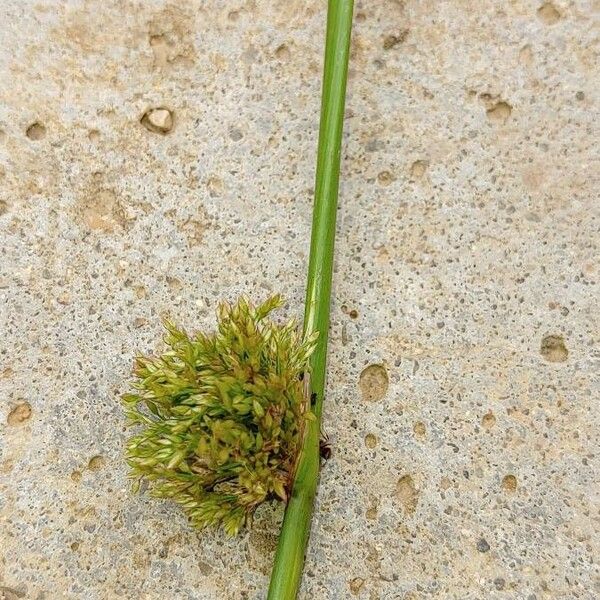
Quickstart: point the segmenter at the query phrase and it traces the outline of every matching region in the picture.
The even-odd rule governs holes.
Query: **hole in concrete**
[[[397,34],[392,34],[384,36],[383,45],[383,50],[389,50],[400,44],[402,44],[406,39],[409,33],[409,29],[404,29]]]
[[[394,181],[395,177],[388,171],[381,171],[377,176],[377,181],[383,186],[388,186]]]
[[[425,437],[426,433],[426,427],[424,423],[419,421],[415,423],[413,427],[413,431],[415,435],[417,438],[421,438]]]
[[[106,459],[100,455],[96,455],[90,459],[88,464],[88,468],[93,471],[97,471],[103,468],[106,464]]]
[[[360,374],[359,385],[363,399],[370,402],[375,402],[381,400],[387,392],[389,385],[389,380],[387,372],[384,366],[380,364],[374,364],[366,367]]]
[[[21,425],[30,419],[32,414],[32,410],[31,405],[27,402],[21,402],[14,407],[9,413],[7,417],[7,423],[12,426],[17,426]]]
[[[233,127],[229,129],[229,136],[231,140],[235,142],[239,141],[244,137],[242,131],[237,128]]]
[[[556,335],[548,335],[543,338],[541,342],[540,351],[541,355],[549,362],[553,362],[553,363],[566,361],[568,357],[568,351],[565,345],[564,339],[560,336]]]
[[[423,177],[429,166],[429,161],[425,160],[417,160],[412,163],[410,170],[411,178],[415,179],[419,179]]]
[[[44,138],[46,134],[46,128],[42,123],[38,122],[34,122],[33,124],[29,125],[26,131],[26,136],[30,139],[34,141],[40,140]]]
[[[353,595],[358,595],[363,587],[365,582],[365,580],[364,579],[360,577],[356,577],[351,580],[349,584],[350,590]]]
[[[487,413],[482,417],[482,426],[486,429],[490,429],[494,426],[496,422],[496,417],[491,411]]]
[[[512,109],[511,105],[504,101],[500,101],[495,104],[488,109],[487,109],[486,113],[489,120],[494,122],[505,123],[511,115]]]
[[[557,23],[561,18],[561,14],[551,2],[546,2],[539,7],[537,11],[537,15],[540,20],[547,25],[553,25]]]
[[[284,43],[279,46],[275,51],[275,56],[278,60],[282,60],[283,61],[287,60],[291,57],[291,53],[288,46]]]
[[[364,442],[366,447],[370,449],[372,449],[376,447],[378,442],[377,438],[374,434],[370,433],[365,436]]]
[[[412,477],[407,474],[399,479],[396,488],[396,495],[406,513],[411,514],[415,512],[418,501],[418,493]]]
[[[504,477],[502,481],[502,487],[506,492],[512,493],[516,491],[518,485],[516,476],[509,474]]]

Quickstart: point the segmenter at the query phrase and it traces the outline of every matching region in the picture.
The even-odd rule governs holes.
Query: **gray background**
[[[325,424],[335,455],[324,467],[304,578],[303,599],[589,599],[598,598],[598,248],[598,1],[377,1],[357,3],[346,116]],[[190,329],[213,327],[216,301],[246,293],[258,300],[278,290],[289,300],[281,316],[302,315],[317,135],[325,2],[313,0],[197,1],[4,0],[0,9],[0,582],[6,599],[263,599],[282,507],[260,509],[254,528],[232,541],[215,532],[193,533],[177,508],[130,493],[121,453],[126,434],[118,398],[124,390],[135,351],[160,349],[160,316],[167,313]]]

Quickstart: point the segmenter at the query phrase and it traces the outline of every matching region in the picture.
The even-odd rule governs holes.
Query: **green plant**
[[[211,336],[199,334],[191,338],[168,321],[166,341],[170,350],[158,358],[138,357],[135,372],[135,393],[124,396],[129,421],[143,429],[129,441],[127,454],[134,478],[149,480],[154,495],[175,499],[186,511],[195,526],[221,525],[232,535],[250,520],[258,504],[275,497],[287,503],[267,600],[294,600],[299,587],[320,468],[320,423],[324,393],[342,132],[353,6],[353,0],[329,0],[314,208],[303,331],[301,336],[294,322],[279,327],[266,318],[281,303],[278,296],[255,308],[244,298],[232,307],[225,304],[220,307],[218,332]]]
[[[142,429],[127,443],[127,460],[134,478],[148,481],[154,496],[173,499],[184,509],[194,526],[222,525],[227,533],[234,534],[249,521],[259,503],[274,498],[287,501],[305,424],[314,417],[306,400],[301,380],[317,337],[314,333],[303,340],[294,320],[280,326],[269,319],[270,313],[282,304],[281,296],[275,296],[256,307],[243,297],[235,305],[221,304],[218,311],[218,330],[212,334],[189,335],[169,321],[165,321],[167,351],[158,357],[138,356],[135,361],[133,392],[123,396],[129,423]]]

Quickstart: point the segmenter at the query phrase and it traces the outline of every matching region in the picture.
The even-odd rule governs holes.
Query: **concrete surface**
[[[334,455],[324,468],[302,594],[302,599],[592,599],[600,597],[598,565],[598,228],[598,2],[593,0],[509,1],[378,0],[357,2],[346,126],[326,421]],[[0,8],[0,315],[0,590],[8,599],[263,599],[282,510],[261,509],[254,529],[231,541],[216,533],[196,534],[173,505],[130,495],[121,452],[126,433],[117,395],[124,391],[134,352],[159,348],[160,315],[168,312],[189,328],[212,327],[215,302],[245,292],[257,299],[280,290],[290,299],[286,314],[302,314],[318,117],[324,2],[315,0],[195,1],[4,0]]]

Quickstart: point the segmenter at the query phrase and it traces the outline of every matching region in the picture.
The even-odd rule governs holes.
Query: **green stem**
[[[328,11],[320,125],[313,218],[304,322],[306,336],[316,331],[320,333],[315,350],[310,361],[310,392],[317,395],[312,409],[317,419],[308,423],[298,461],[291,495],[286,510],[275,559],[268,596],[268,600],[292,600],[296,598],[301,578],[306,547],[310,531],[312,509],[317,486],[320,466],[319,442],[320,438],[320,424],[325,386],[327,347],[339,177],[341,144],[353,6],[353,0],[329,0]]]

